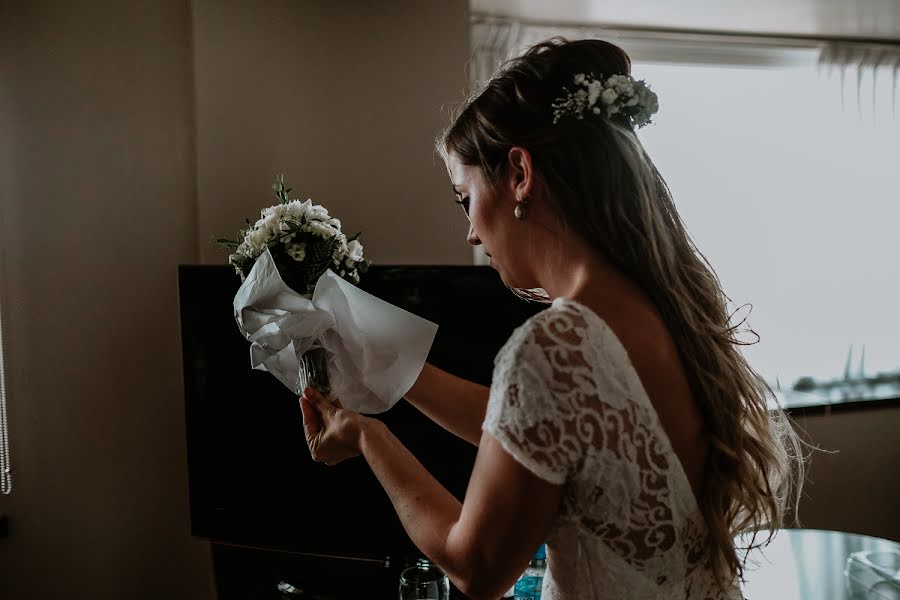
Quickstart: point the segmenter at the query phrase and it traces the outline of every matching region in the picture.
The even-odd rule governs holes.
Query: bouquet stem
[[[301,392],[308,387],[313,387],[321,393],[325,398],[331,400],[333,391],[328,371],[329,358],[328,353],[324,348],[313,348],[302,355],[300,361],[300,366],[298,378],[298,391]]]

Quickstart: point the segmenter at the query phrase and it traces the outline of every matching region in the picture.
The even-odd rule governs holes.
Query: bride
[[[465,501],[461,504],[435,480],[381,422],[329,404],[312,388],[300,400],[307,440],[313,459],[330,464],[361,454],[385,488],[410,538],[469,598],[494,600],[510,588],[542,541],[547,543],[547,568],[543,592],[545,600],[600,598],[739,598],[742,563],[732,541],[736,533],[778,527],[803,475],[795,436],[781,411],[766,408],[771,391],[741,355],[719,281],[688,235],[663,180],[634,134],[657,110],[656,95],[630,75],[630,60],[620,48],[601,41],[552,39],[509,62],[464,108],[438,142],[455,192],[470,221],[468,243],[481,245],[508,287],[550,305],[515,331],[497,356],[490,389],[426,365],[406,399],[445,428],[479,447]],[[459,309],[478,311],[477,297]]]

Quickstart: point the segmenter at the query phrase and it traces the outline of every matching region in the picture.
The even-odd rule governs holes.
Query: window
[[[814,62],[763,67],[635,62],[634,76],[645,79],[659,95],[661,108],[653,125],[639,131],[642,141],[670,186],[677,205],[693,237],[719,275],[735,306],[752,303],[749,325],[760,335],[760,342],[744,350],[749,361],[783,396],[788,405],[900,396],[900,279],[896,275],[900,251],[900,118],[894,116],[890,75],[881,79],[888,84],[873,89],[871,72],[863,79],[858,100],[855,77],[842,91],[837,79],[819,73]]]
[[[653,123],[638,134],[671,188],[677,206],[697,244],[717,272],[734,306],[753,305],[748,324],[760,337],[759,343],[744,348],[747,358],[789,406],[900,396],[900,280],[895,263],[900,260],[900,137],[900,53],[896,47],[775,38],[557,26],[475,15],[472,22],[473,58],[469,66],[473,84],[486,79],[503,59],[551,36],[606,39],[623,47],[632,58],[634,76],[647,81],[660,97],[660,111]],[[475,263],[485,262],[476,248]]]

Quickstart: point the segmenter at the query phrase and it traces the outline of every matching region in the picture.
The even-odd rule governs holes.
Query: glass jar
[[[435,565],[426,559],[420,559],[416,566],[410,567],[402,571],[399,582],[399,600],[449,600],[450,596],[449,578]]]

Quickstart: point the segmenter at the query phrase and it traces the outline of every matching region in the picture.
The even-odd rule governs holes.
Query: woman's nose
[[[476,245],[480,245],[481,241],[478,237],[474,230],[474,225],[470,223],[470,225],[467,236],[467,242],[471,245],[475,246]]]

